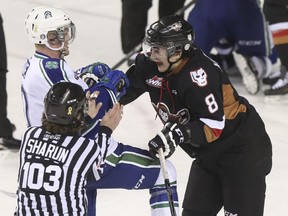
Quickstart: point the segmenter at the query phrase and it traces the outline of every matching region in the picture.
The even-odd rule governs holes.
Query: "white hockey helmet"
[[[60,8],[51,7],[47,6],[41,6],[32,9],[27,16],[25,20],[25,25],[28,36],[31,41],[35,44],[44,44],[49,47],[47,40],[47,36],[48,32],[53,31],[57,31],[57,37],[61,42],[65,42],[68,38],[64,35],[68,32],[69,36],[68,41],[71,43],[75,37],[76,33],[76,30],[74,25],[70,18],[69,14],[67,12]]]

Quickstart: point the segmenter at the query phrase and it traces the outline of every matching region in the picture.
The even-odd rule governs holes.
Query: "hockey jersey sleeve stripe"
[[[39,61],[39,67],[43,76],[49,85],[52,86],[53,84],[53,82],[52,82],[47,74],[43,64],[43,59]]]
[[[88,125],[88,127],[84,129],[83,134],[82,132],[82,136],[84,136],[88,134],[90,132],[97,126],[100,121],[101,120],[98,120],[96,121],[92,124]]]
[[[110,96],[111,99],[114,105],[115,103],[116,105],[117,101],[116,97],[112,90],[108,89],[106,89]]]
[[[275,45],[283,44],[287,44],[288,42],[288,31],[283,35],[278,35],[274,34],[276,35],[273,34],[273,41]]]
[[[225,124],[225,117],[223,114],[222,121],[220,121],[204,118],[200,118],[200,122],[201,121],[206,125],[213,129],[223,130],[222,129],[224,128]]]
[[[28,110],[29,107],[28,102],[27,95],[23,87],[23,85],[21,85],[22,98],[24,106],[23,109],[24,107],[25,116],[28,128],[29,127],[31,126],[31,122]]]
[[[288,22],[280,22],[282,23],[277,23],[269,25],[270,30],[273,32],[275,32],[281,30],[288,29]]]
[[[60,66],[61,70],[64,80],[68,81],[69,82],[71,81],[69,79],[66,71],[64,65],[65,62],[64,61],[60,61]]]
[[[273,37],[277,37],[286,36],[288,35],[288,29],[282,29],[284,30],[280,30],[273,32]]]
[[[223,116],[222,119],[222,121],[211,120],[211,119],[200,118],[200,122],[201,121],[205,124],[204,127],[204,131],[206,138],[208,142],[211,142],[219,138],[225,125],[225,116]]]
[[[149,157],[143,157],[143,155],[132,152],[126,151],[122,153],[124,154],[119,155],[113,154],[109,155],[106,160],[107,163],[112,166],[116,166],[116,164],[121,163],[128,164],[132,164],[138,167],[145,168],[155,168],[159,167],[159,163],[156,159],[155,163],[151,163],[151,162],[153,159]]]

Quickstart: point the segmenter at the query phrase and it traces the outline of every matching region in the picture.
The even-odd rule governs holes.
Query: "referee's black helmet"
[[[73,83],[67,82],[59,82],[54,84],[48,92],[44,100],[45,107],[44,114],[47,121],[53,123],[61,125],[72,125],[76,127],[84,120],[84,116],[86,100],[85,94],[81,86]]]

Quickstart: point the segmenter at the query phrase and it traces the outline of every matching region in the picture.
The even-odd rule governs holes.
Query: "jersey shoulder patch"
[[[192,80],[192,82],[197,84],[199,87],[203,87],[207,85],[207,83],[208,85],[207,74],[203,68],[200,68],[196,70],[190,72],[190,76]]]
[[[50,60],[52,59],[46,60],[47,59],[43,60],[43,62],[44,68],[52,70],[50,69],[57,69],[61,66],[59,66],[59,61],[55,60]]]

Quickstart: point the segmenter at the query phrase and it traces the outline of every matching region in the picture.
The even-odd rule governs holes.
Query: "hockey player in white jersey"
[[[53,84],[63,80],[75,83],[81,85],[84,90],[88,88],[85,82],[75,76],[75,73],[71,67],[64,61],[63,57],[69,54],[69,43],[72,42],[75,36],[75,27],[68,15],[59,9],[55,9],[52,11],[47,10],[47,12],[40,17],[32,17],[38,15],[35,10],[30,13],[25,21],[26,30],[30,40],[35,44],[35,54],[27,60],[22,73],[22,95],[24,104],[25,114],[28,126],[41,126],[41,121],[42,113],[44,109],[43,99],[48,90]],[[52,16],[56,17],[52,23],[48,18]],[[39,8],[36,10],[45,10],[45,8]],[[29,103],[34,105],[32,107]],[[53,29],[55,31],[49,31]]]
[[[98,133],[100,120],[104,115],[120,98],[125,92],[128,81],[125,74],[120,71],[109,71],[106,64],[94,64],[81,68],[76,72],[65,62],[64,57],[69,54],[69,43],[75,38],[75,27],[67,13],[62,9],[44,6],[35,8],[29,13],[25,23],[28,36],[35,45],[36,51],[34,56],[26,62],[22,75],[22,92],[26,118],[28,126],[39,126],[44,108],[43,101],[45,93],[48,91],[51,85],[62,80],[80,84],[84,90],[90,89],[91,92],[100,91],[97,101],[103,104],[97,115],[94,119],[86,119],[87,127],[82,133],[83,136],[94,139]],[[159,161],[153,159],[150,155],[149,151],[120,143],[116,142],[108,147],[107,156],[104,164],[93,163],[93,172],[90,172],[87,183],[88,199],[88,215],[95,216],[96,212],[96,190],[104,188],[145,189],[150,189],[151,198],[150,203],[152,216],[170,216],[169,200],[167,196],[163,178],[161,173]],[[178,197],[176,187],[176,172],[175,168],[171,162],[167,161],[168,170],[172,192],[172,196],[176,212],[178,212]],[[93,75],[96,75],[96,79],[102,77],[101,81],[93,86],[90,81],[93,80]],[[88,78],[88,85],[78,77]]]
[[[17,203],[16,215],[79,215],[87,215],[87,205],[85,189],[86,177],[90,167],[95,162],[102,164],[105,159],[108,147],[111,143],[115,142],[111,136],[112,132],[118,125],[122,117],[123,107],[117,104],[103,117],[99,131],[98,136],[96,140],[81,137],[81,130],[85,124],[84,120],[87,113],[91,118],[95,118],[101,106],[100,102],[97,105],[95,99],[86,99],[85,94],[80,86],[76,84],[68,82],[60,82],[52,86],[45,98],[45,108],[41,127],[28,127],[23,135],[20,153],[20,164],[18,178]],[[98,94],[96,92],[91,95]]]

